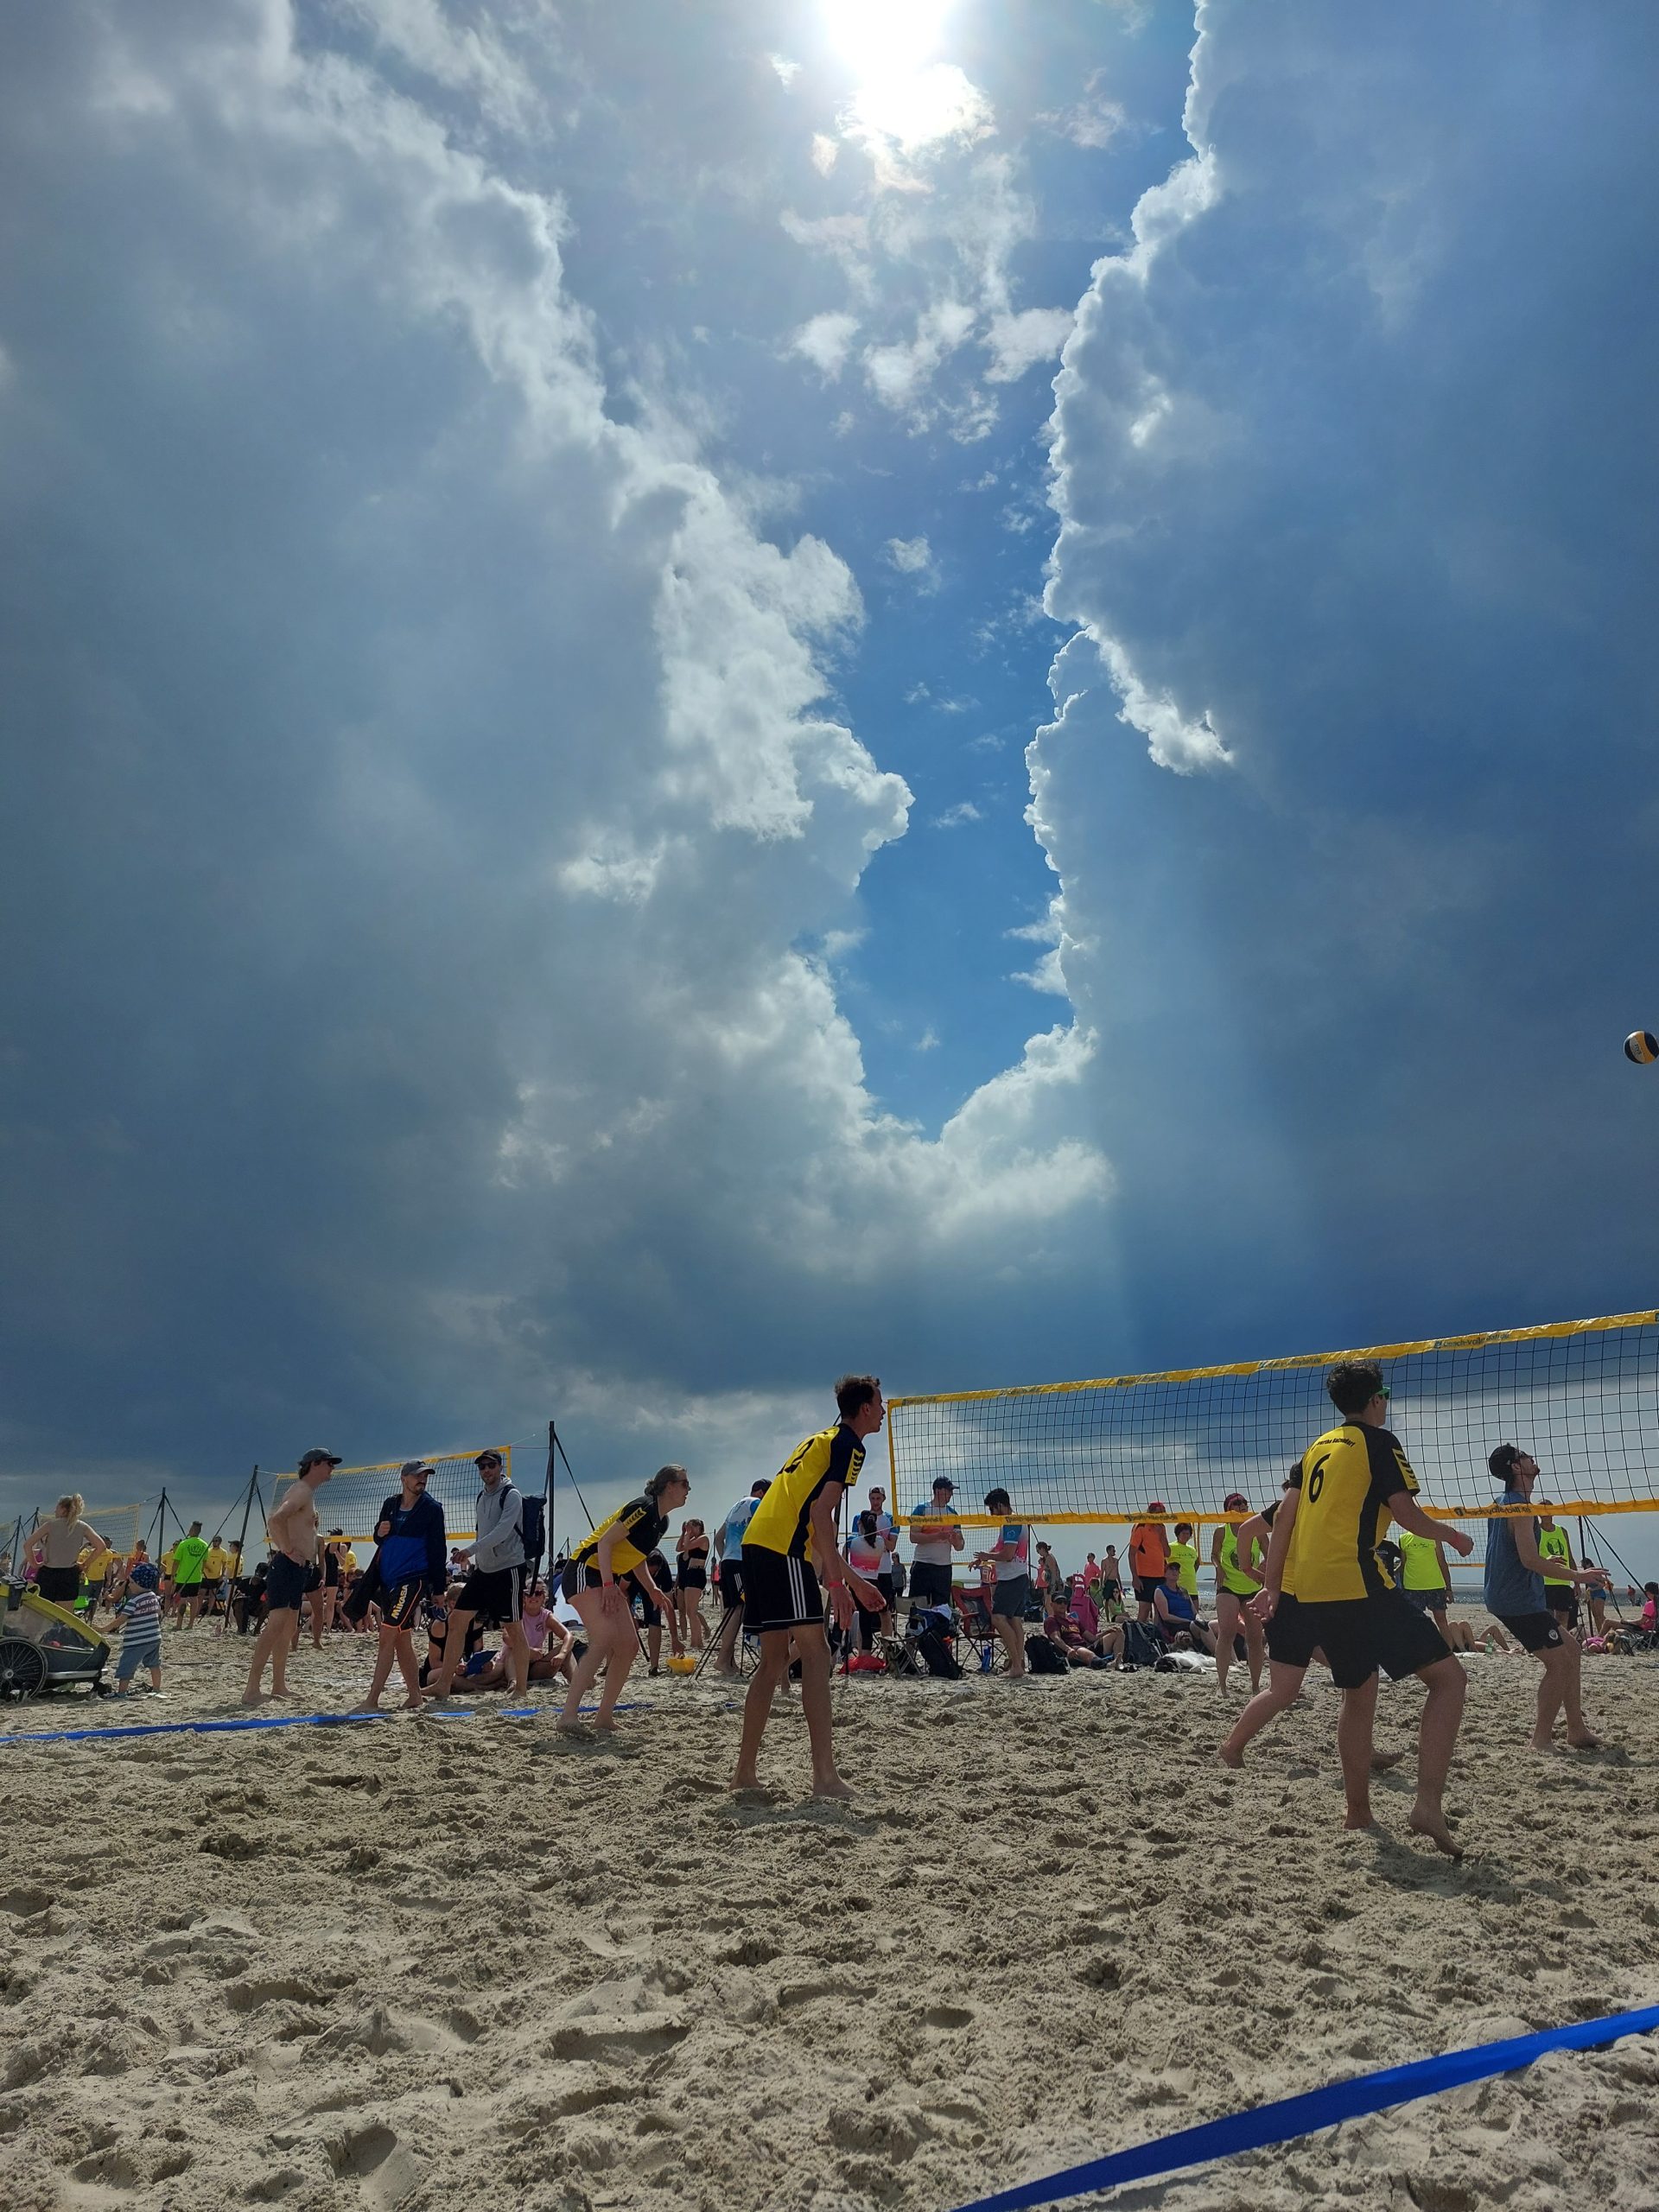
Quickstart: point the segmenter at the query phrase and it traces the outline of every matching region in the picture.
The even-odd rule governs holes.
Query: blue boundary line
[[[391,1720],[397,1715],[377,1711],[369,1713],[257,1715],[152,1724],[137,1724],[32,1732],[0,1732],[0,1750],[13,1745],[55,1742],[100,1742],[179,1734],[210,1734],[315,1726],[329,1727]],[[468,1720],[485,1716],[481,1708],[433,1707],[424,1717],[452,1720]],[[493,1708],[496,1718],[537,1718],[551,1712],[551,1707]],[[619,1712],[639,1710],[638,1700],[620,1703],[613,1709]],[[595,1708],[583,1708],[583,1719]]]
[[[1270,2146],[1402,2103],[1527,2067],[1549,2052],[1597,2048],[1629,2036],[1659,2031],[1659,2004],[1642,2009],[1478,2045],[1361,2075],[1187,2129],[969,2202],[956,2212],[1017,2212],[1081,2194],[1160,2177],[1248,2151]]]

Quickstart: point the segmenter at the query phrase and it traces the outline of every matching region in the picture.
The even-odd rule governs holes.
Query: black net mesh
[[[1543,1471],[1538,1495],[1570,1516],[1659,1508],[1653,1457],[1659,1418],[1659,1312],[1190,1371],[889,1401],[889,1446],[897,1508],[908,1514],[925,1503],[933,1477],[948,1474],[957,1486],[963,1521],[993,1484],[1009,1490],[1016,1513],[1031,1520],[1133,1522],[1156,1499],[1172,1519],[1223,1520],[1223,1499],[1237,1491],[1257,1507],[1276,1496],[1291,1462],[1338,1418],[1323,1389],[1325,1372],[1340,1359],[1376,1359],[1393,1392],[1389,1418],[1421,1481],[1425,1503],[1458,1519],[1489,1514],[1496,1494],[1487,1457],[1497,1444],[1512,1441],[1534,1454]]]

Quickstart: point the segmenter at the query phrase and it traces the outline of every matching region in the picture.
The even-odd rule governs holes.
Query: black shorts
[[[1268,1656],[1276,1663],[1305,1669],[1316,1648],[1322,1650],[1338,1688],[1358,1688],[1381,1669],[1395,1681],[1450,1657],[1449,1648],[1431,1619],[1407,1603],[1398,1589],[1357,1599],[1308,1602],[1282,1596],[1267,1631]]]
[[[743,1555],[744,1616],[746,1628],[757,1633],[822,1624],[824,1616],[823,1599],[813,1568],[803,1559],[789,1556],[762,1547],[745,1544]]]
[[[1530,1652],[1562,1646],[1565,1637],[1560,1623],[1553,1611],[1516,1616],[1496,1615],[1503,1628]]]
[[[78,1567],[56,1568],[42,1566],[37,1569],[35,1579],[36,1591],[41,1598],[60,1606],[72,1608],[79,1595],[82,1577]]]
[[[1028,1573],[1006,1580],[1000,1580],[995,1586],[989,1608],[992,1617],[1023,1620],[1031,1606],[1032,1582]]]
[[[912,1605],[950,1605],[951,1599],[952,1571],[949,1563],[915,1561],[911,1566],[908,1593]]]
[[[896,1603],[897,1592],[894,1577],[891,1570],[881,1572],[874,1579],[874,1586],[881,1596],[884,1610],[890,1613],[893,1609]]]
[[[677,1581],[678,1589],[702,1591],[707,1587],[707,1567],[702,1563],[693,1565],[682,1561],[677,1566]]]
[[[1550,1613],[1562,1619],[1570,1626],[1576,1626],[1579,1616],[1579,1601],[1574,1589],[1570,1586],[1560,1588],[1546,1586],[1545,1603]]]
[[[200,1598],[203,1593],[203,1583],[199,1578],[196,1581],[176,1583],[175,1586],[175,1597],[181,1601],[189,1601]]]
[[[743,1573],[741,1561],[722,1560],[718,1566],[716,1575],[716,1586],[724,1607],[728,1611],[739,1610],[744,1603]]]
[[[1140,1603],[1153,1604],[1155,1592],[1164,1586],[1163,1576],[1143,1576],[1136,1575],[1134,1579],[1135,1598]]]
[[[496,1570],[471,1569],[454,1600],[455,1610],[473,1614],[485,1614],[499,1623],[516,1623],[520,1619],[526,1568],[523,1564]]]
[[[308,1568],[284,1554],[275,1552],[270,1557],[264,1593],[268,1611],[272,1613],[288,1610],[300,1611],[308,1586]]]
[[[416,1577],[390,1588],[381,1587],[377,1599],[384,1627],[401,1630],[413,1629],[420,1617],[426,1592],[425,1578]]]
[[[621,1580],[631,1602],[637,1605],[647,1628],[658,1624],[664,1617],[672,1600],[672,1590],[664,1590],[641,1567],[628,1572]]]
[[[1445,1611],[1450,1601],[1450,1591],[1443,1586],[1435,1589],[1419,1589],[1403,1588],[1399,1592],[1414,1608],[1426,1614]]]
[[[340,1580],[340,1564],[337,1555],[331,1552],[325,1554],[323,1567],[324,1586],[329,1588],[338,1588]]]

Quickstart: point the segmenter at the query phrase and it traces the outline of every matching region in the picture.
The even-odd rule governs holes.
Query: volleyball
[[[1648,1065],[1659,1058],[1659,1038],[1643,1029],[1627,1035],[1624,1046],[1624,1054],[1632,1063]]]

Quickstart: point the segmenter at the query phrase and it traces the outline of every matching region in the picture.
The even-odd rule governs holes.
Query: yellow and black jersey
[[[630,1500],[601,1522],[570,1556],[573,1565],[596,1566],[599,1541],[615,1526],[620,1531],[610,1554],[613,1577],[620,1579],[644,1563],[648,1554],[656,1549],[667,1530],[667,1521],[650,1499],[643,1497]]]
[[[1305,1452],[1294,1486],[1300,1493],[1282,1587],[1303,1604],[1357,1599],[1394,1588],[1394,1579],[1376,1556],[1376,1547],[1393,1521],[1387,1500],[1402,1491],[1414,1497],[1420,1486],[1398,1440],[1389,1430],[1349,1421],[1321,1435]]]
[[[808,1556],[810,1505],[828,1484],[845,1487],[856,1480],[866,1458],[863,1444],[843,1422],[805,1439],[772,1482],[742,1532],[744,1547],[758,1546],[789,1557],[802,1558]]]

